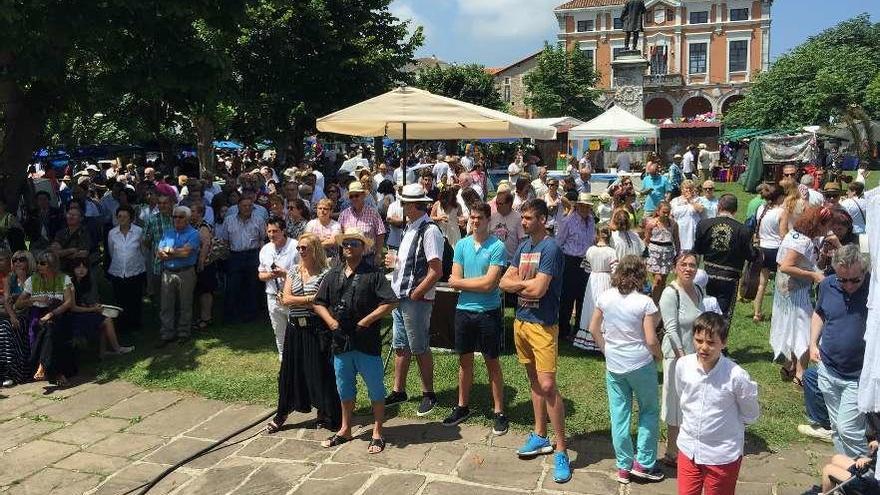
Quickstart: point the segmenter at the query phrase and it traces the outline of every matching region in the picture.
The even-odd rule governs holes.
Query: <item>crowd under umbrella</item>
[[[414,87],[403,86],[317,119],[317,129],[322,132],[364,137],[386,137],[402,141],[403,157],[407,155],[407,139],[426,140],[483,139],[504,138],[528,138],[546,140],[556,139],[556,128],[480,106],[441,96]],[[406,172],[404,168],[403,175],[405,180]]]

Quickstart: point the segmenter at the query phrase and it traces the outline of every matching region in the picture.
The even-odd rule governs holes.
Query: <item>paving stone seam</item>
[[[316,462],[313,469],[302,476],[298,482],[293,484],[292,488],[287,491],[285,495],[292,495],[300,487],[307,481],[310,480],[312,475],[322,466],[329,463],[328,462],[333,456],[329,456],[322,461]],[[337,451],[339,450],[337,447]]]
[[[190,397],[190,396],[178,393],[172,390],[177,396],[174,401],[166,406],[151,413],[145,416],[140,417],[140,422],[153,415],[161,412],[179,403],[185,398]],[[107,407],[107,408],[100,410],[102,413],[118,405],[120,405],[142,394],[146,393],[155,392],[154,390],[145,389],[133,396],[127,398],[122,401]],[[104,417],[131,420],[134,418],[128,418],[113,416],[101,416]],[[192,398],[200,398],[197,396],[193,395]],[[137,423],[136,421],[132,426]]]

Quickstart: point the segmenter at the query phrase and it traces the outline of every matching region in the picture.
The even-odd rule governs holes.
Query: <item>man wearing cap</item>
[[[381,358],[382,341],[379,329],[382,321],[397,305],[397,299],[385,276],[363,256],[371,247],[372,240],[356,229],[350,228],[338,236],[344,262],[333,267],[324,278],[313,300],[313,308],[316,314],[325,324],[331,335],[331,349],[336,377],[336,384],[342,406],[342,416],[340,429],[321,444],[325,447],[334,447],[352,440],[353,413],[357,394],[356,378],[359,373],[365,382],[373,410],[374,424],[368,453],[374,454],[384,451],[385,445],[382,430],[385,408],[384,397],[385,393],[383,364]]]
[[[697,163],[699,171],[700,179],[703,182],[711,179],[711,172],[712,160],[710,152],[707,149],[707,145],[703,143],[698,144],[699,151],[697,157]]]
[[[841,188],[839,183],[833,182],[827,182],[821,192],[822,196],[823,195],[827,205],[834,207],[835,206],[839,206],[839,202],[841,194]]]
[[[385,401],[389,406],[406,401],[408,397],[405,387],[412,355],[416,357],[421,377],[422,399],[417,414],[423,416],[431,413],[436,403],[433,385],[433,360],[430,348],[430,324],[436,283],[441,277],[444,246],[444,238],[438,226],[431,221],[427,213],[431,201],[420,184],[409,184],[404,186],[400,197],[407,223],[398,253],[389,253],[386,259],[386,266],[393,269],[392,278],[392,288],[400,301],[398,306],[393,312],[393,329],[392,346],[395,351],[394,383],[392,391]]]
[[[571,325],[572,310],[574,309],[576,322],[581,321],[581,314],[585,290],[589,275],[581,266],[586,250],[595,243],[595,222],[593,214],[593,196],[588,193],[580,193],[572,211],[560,221],[556,238],[565,258],[562,289],[559,311],[559,330],[560,338],[569,338],[574,336]]]
[[[367,193],[361,183],[356,180],[349,184],[348,197],[351,205],[340,213],[339,222],[343,231],[347,229],[355,229],[361,232],[371,241],[371,245],[368,249],[366,259],[368,263],[375,263],[375,266],[381,266],[381,257],[385,242],[386,234],[386,228],[377,210],[367,205],[366,200]]]
[[[668,176],[670,184],[670,199],[673,199],[677,197],[681,194],[681,185],[684,179],[684,175],[681,168],[682,158],[682,154],[675,154],[672,163],[669,165]]]

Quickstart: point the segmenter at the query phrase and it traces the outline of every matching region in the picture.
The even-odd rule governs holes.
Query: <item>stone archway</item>
[[[682,116],[686,118],[692,118],[698,115],[713,112],[713,105],[705,96],[694,96],[685,101],[682,107]]]
[[[729,111],[731,106],[735,103],[744,99],[745,97],[740,94],[733,94],[725,99],[721,106],[721,113],[726,115]]]
[[[644,109],[644,118],[649,119],[664,120],[673,118],[674,110],[672,103],[667,99],[663,97],[656,97],[646,102]]]

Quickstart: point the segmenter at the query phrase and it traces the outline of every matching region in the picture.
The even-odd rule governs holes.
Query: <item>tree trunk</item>
[[[294,160],[296,164],[302,163],[304,159],[305,149],[304,144],[305,128],[298,118],[290,134],[290,140],[289,144]]]
[[[7,211],[17,211],[22,184],[25,178],[27,167],[38,145],[40,134],[46,122],[46,103],[50,98],[39,96],[43,93],[34,85],[30,93],[25,94],[14,80],[5,77],[0,80],[0,103],[2,110],[3,124],[2,141],[0,145],[0,189],[7,204]],[[12,62],[9,55],[0,53],[0,68]]]
[[[374,137],[374,148],[375,162],[376,164],[384,162],[384,138],[381,136],[377,137]]]
[[[200,178],[213,180],[215,172],[214,148],[213,144],[214,136],[214,123],[210,117],[203,115],[198,115],[192,118],[197,137],[197,153],[199,161]]]

